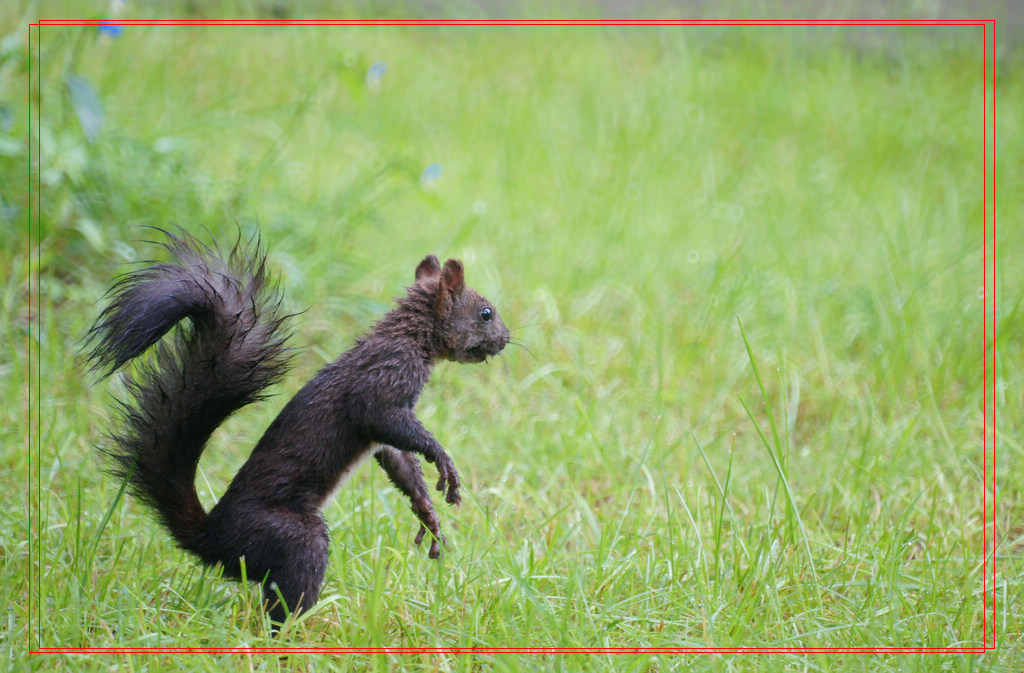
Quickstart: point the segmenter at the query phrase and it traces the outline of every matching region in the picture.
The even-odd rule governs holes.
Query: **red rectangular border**
[[[283,647],[275,648],[47,648],[42,645],[41,567],[41,470],[41,396],[42,376],[39,346],[41,335],[41,222],[42,218],[41,173],[41,26],[99,26],[105,19],[42,20],[29,24],[29,53],[31,59],[34,33],[36,51],[29,78],[29,125],[32,129],[33,102],[36,108],[36,143],[30,143],[29,180],[29,258],[30,262],[29,285],[29,445],[30,449],[29,500],[30,561],[29,566],[29,611],[30,653],[340,653],[509,653],[532,654],[559,653],[669,653],[674,654],[725,653],[983,653],[996,648],[995,619],[988,621],[988,613],[995,610],[996,588],[995,563],[995,398],[995,375],[991,383],[991,407],[987,377],[989,344],[994,351],[995,330],[994,109],[995,19],[939,20],[840,19],[834,20],[740,20],[708,19],[704,20],[592,19],[538,20],[468,19],[294,20],[116,19],[118,25],[275,25],[377,26],[390,25],[500,26],[948,26],[981,26],[983,30],[983,196],[982,245],[983,263],[983,375],[982,454],[983,458],[982,575],[982,647],[920,648],[916,647],[810,648],[780,647],[748,648],[406,648]],[[992,548],[989,552],[989,489],[992,493]],[[31,642],[33,615],[37,615],[35,641]],[[35,456],[35,492],[33,488],[31,454]],[[987,205],[990,195],[994,205],[990,224]],[[35,308],[35,334],[31,333],[31,313]],[[35,230],[30,218],[35,195]],[[993,457],[992,472],[988,463],[989,449]],[[34,192],[32,176],[33,165],[36,170]],[[990,333],[988,323],[990,314],[994,318]],[[991,77],[988,66],[989,56],[993,62]],[[990,240],[994,252],[987,254]],[[990,137],[990,116],[994,126]]]

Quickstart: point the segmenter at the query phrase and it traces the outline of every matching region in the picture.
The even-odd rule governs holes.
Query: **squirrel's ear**
[[[462,263],[458,260],[452,259],[447,259],[441,273],[442,286],[451,294],[459,295],[465,288],[464,271]]]
[[[420,282],[426,279],[437,279],[440,275],[441,269],[438,258],[432,254],[425,257],[416,268],[415,277],[416,282]]]

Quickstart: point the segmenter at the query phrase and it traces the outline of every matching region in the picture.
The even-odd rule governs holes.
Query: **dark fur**
[[[263,582],[272,620],[281,624],[289,611],[308,609],[318,599],[328,556],[328,530],[319,511],[335,487],[371,450],[391,480],[408,498],[421,525],[415,543],[431,533],[430,558],[439,557],[440,526],[416,453],[436,464],[440,475],[437,487],[453,505],[460,502],[458,475],[449,455],[416,417],[414,407],[436,359],[479,362],[501,351],[510,336],[494,308],[464,283],[462,263],[451,259],[442,267],[432,254],[416,268],[416,282],[398,302],[354,347],[326,366],[289,401],[263,435],[217,505],[206,514],[193,487],[197,463],[211,433],[233,412],[260,398],[263,390],[284,375],[288,359],[278,294],[267,286],[264,255],[257,249],[235,248],[228,260],[184,232],[166,233],[176,264],[158,264],[123,276],[112,289],[113,299],[90,332],[94,367],[110,374],[152,346],[178,324],[174,340],[158,344],[154,360],[126,379],[134,404],[121,404],[121,429],[112,435],[113,473],[127,480],[132,493],[151,507],[179,545],[209,565],[220,563],[228,577],[241,579],[241,558],[250,579]],[[277,600],[275,584],[287,607]]]

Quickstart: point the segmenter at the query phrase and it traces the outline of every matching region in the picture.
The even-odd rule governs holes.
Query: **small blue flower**
[[[441,178],[443,171],[442,166],[438,163],[432,163],[424,169],[420,177],[421,188],[429,189]]]
[[[369,68],[366,74],[365,80],[367,85],[371,90],[375,91],[379,89],[381,80],[387,71],[387,66],[383,61],[378,61]]]
[[[120,37],[124,31],[124,26],[106,19],[104,19],[98,26],[98,34],[102,37],[113,39]]]

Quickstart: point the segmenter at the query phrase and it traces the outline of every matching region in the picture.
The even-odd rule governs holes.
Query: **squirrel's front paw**
[[[461,497],[459,491],[460,481],[456,470],[454,464],[448,456],[444,455],[438,459],[436,463],[440,476],[435,489],[444,493],[447,485],[446,502],[457,505],[461,503]]]
[[[432,534],[432,538],[428,556],[433,559],[440,558],[440,544],[446,544],[446,540],[440,531],[439,521],[429,496],[412,500],[412,508],[414,513],[420,521],[420,527],[415,540],[416,545],[420,545],[428,531]]]

